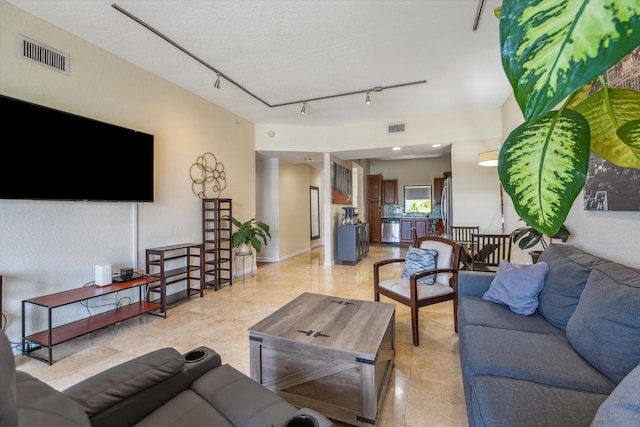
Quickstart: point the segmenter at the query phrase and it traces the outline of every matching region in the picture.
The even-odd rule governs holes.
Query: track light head
[[[366,99],[365,101],[366,105],[370,105],[371,103],[370,94],[369,96],[369,91],[367,91],[366,94]]]
[[[214,88],[219,89],[220,89],[220,74],[218,71],[217,76],[217,78],[214,84]]]
[[[303,101],[302,107],[300,113],[300,114],[304,115],[306,112],[306,101]]]

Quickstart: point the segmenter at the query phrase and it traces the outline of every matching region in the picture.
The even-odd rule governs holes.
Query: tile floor
[[[403,257],[407,249],[385,245],[374,245],[367,256],[354,265],[324,266],[323,249],[319,248],[281,262],[260,265],[255,277],[236,278],[233,284],[217,291],[207,290],[203,298],[197,297],[169,309],[167,318],[141,316],[54,347],[54,362],[52,366],[25,356],[16,356],[17,368],[30,373],[60,390],[107,368],[157,348],[171,346],[184,353],[203,344],[221,353],[223,363],[227,363],[249,375],[249,353],[248,328],[303,292],[311,292],[372,301],[373,262],[387,258]],[[458,339],[453,326],[452,303],[446,302],[420,310],[420,347],[412,346],[409,309],[401,304],[396,306],[396,340],[397,350],[394,369],[378,423],[379,427],[467,426],[458,349]],[[388,274],[399,275],[400,269]],[[394,302],[383,297],[382,302]]]

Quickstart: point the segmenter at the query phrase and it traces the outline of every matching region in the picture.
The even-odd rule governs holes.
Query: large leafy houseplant
[[[527,249],[535,247],[539,242],[544,250],[549,246],[548,245],[545,235],[531,226],[527,225],[526,226],[520,227],[515,230],[510,234],[513,243],[518,243],[519,249]],[[560,240],[565,243],[568,240],[570,233],[566,226],[563,224],[560,228],[557,233],[549,237],[550,242],[554,239]]]
[[[503,187],[510,196],[520,217],[535,230],[547,236],[553,236],[560,230],[575,200],[585,183],[590,151],[618,166],[640,169],[640,91],[608,88],[601,75],[640,45],[640,0],[505,0],[495,13],[500,19],[500,39],[503,67],[514,91],[515,98],[526,120],[508,136],[500,150],[498,170]],[[596,81],[603,87],[599,91],[590,93]]]
[[[271,240],[270,227],[266,224],[253,218],[245,222],[241,222],[235,218],[232,217],[232,223],[237,229],[232,235],[232,247],[237,248],[243,244],[250,245],[256,250],[256,254],[260,252],[263,244],[267,245],[267,238]]]

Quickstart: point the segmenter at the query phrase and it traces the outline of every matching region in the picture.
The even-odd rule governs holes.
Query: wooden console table
[[[311,408],[332,419],[363,427],[375,425],[380,413],[394,363],[395,349],[395,304],[345,299],[326,295],[304,293],[249,329],[250,349],[250,372],[251,378],[280,395],[295,406]]]
[[[46,362],[51,365],[53,361],[52,348],[56,345],[80,336],[112,325],[145,313],[153,314],[152,312],[162,309],[162,304],[146,301],[146,296],[143,289],[147,284],[158,281],[158,277],[143,277],[138,279],[102,286],[93,285],[29,299],[22,301],[22,354]],[[53,310],[67,305],[136,287],[139,289],[139,300],[124,306],[62,325],[56,327],[52,327]],[[27,335],[25,318],[27,307],[32,309],[43,308],[47,310],[48,325],[46,330]],[[48,349],[48,360],[31,353],[44,347]]]

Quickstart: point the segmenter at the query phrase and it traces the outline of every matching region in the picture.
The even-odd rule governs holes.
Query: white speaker
[[[98,286],[103,286],[108,285],[112,283],[112,264],[95,264],[95,284]]]

